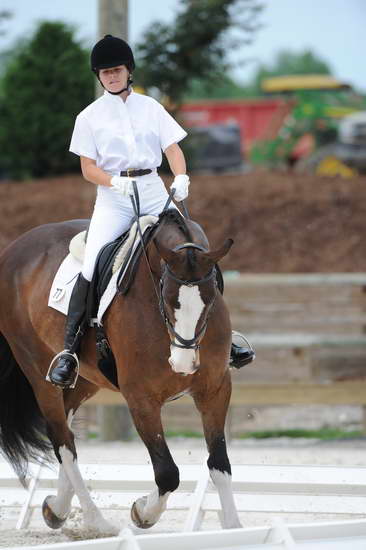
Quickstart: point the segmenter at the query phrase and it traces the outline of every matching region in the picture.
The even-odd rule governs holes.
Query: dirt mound
[[[222,261],[223,269],[245,272],[356,272],[366,271],[366,257],[364,253],[364,234],[366,230],[366,176],[350,180],[334,179],[278,173],[255,172],[250,174],[230,175],[193,175],[188,205],[192,217],[203,226],[213,247],[218,246],[228,237],[232,237],[235,243],[227,258]],[[5,181],[0,184],[0,249],[23,232],[41,224],[75,218],[87,218],[91,215],[95,194],[95,187],[76,175],[18,183]],[[163,177],[168,184],[172,178]]]

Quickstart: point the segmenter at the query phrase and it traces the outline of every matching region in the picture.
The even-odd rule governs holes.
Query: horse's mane
[[[193,240],[192,234],[186,223],[184,218],[179,211],[175,208],[171,208],[162,212],[159,216],[159,226],[162,222],[166,223],[170,223],[176,225],[181,231],[187,239],[188,241],[192,242]]]
[[[191,231],[187,225],[185,219],[179,211],[175,208],[171,208],[162,212],[159,216],[159,224],[164,223],[175,225],[183,234],[185,238],[188,242],[195,242]],[[196,255],[194,249],[187,249],[186,252],[187,266],[191,273],[193,273],[196,266]]]

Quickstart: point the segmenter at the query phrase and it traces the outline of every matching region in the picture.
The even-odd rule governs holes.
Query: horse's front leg
[[[140,436],[147,448],[151,458],[155,476],[155,481],[157,486],[149,495],[142,497],[135,501],[131,509],[131,517],[136,526],[146,529],[154,525],[166,509],[168,497],[179,486],[179,471],[171,455],[165,440],[161,420],[161,405],[157,403],[153,404],[150,402],[146,405],[146,396],[141,396],[138,400],[135,396],[133,401],[129,399],[129,407],[137,430]]]
[[[236,508],[232,490],[231,473],[231,467],[227,453],[226,442],[224,433],[225,421],[231,394],[231,380],[229,371],[227,371],[220,387],[214,394],[198,393],[193,396],[197,407],[201,414],[204,432],[209,454],[207,462],[211,478],[218,491],[222,509],[222,523],[224,528],[239,528],[241,525]]]
[[[48,396],[47,401],[45,397],[46,393],[42,391],[42,396],[38,396],[40,407],[47,421],[48,434],[60,465],[57,496],[47,496],[43,504],[43,516],[48,526],[55,529],[61,527],[70,512],[73,495],[77,495],[82,509],[84,525],[87,530],[99,534],[116,534],[119,530],[107,522],[93,502],[82,478],[77,461],[77,455],[74,440],[74,436],[69,426],[71,424],[73,414],[81,402],[88,394],[82,379],[79,379],[78,383],[70,399],[65,391],[65,408],[64,405],[62,391],[53,387],[47,381]],[[66,419],[65,409],[69,414],[69,425]],[[55,393],[54,398],[49,399],[51,393]]]

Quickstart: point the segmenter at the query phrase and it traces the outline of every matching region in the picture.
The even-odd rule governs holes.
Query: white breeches
[[[135,215],[132,205],[130,197],[124,197],[112,188],[103,186],[98,186],[97,197],[89,229],[82,272],[85,279],[91,281],[97,256],[102,247],[106,244],[114,240],[127,230],[131,226],[132,219]],[[140,206],[140,211],[142,215],[147,214],[158,216],[162,211],[167,200],[168,195],[163,182],[157,174],[153,173],[140,177],[136,178],[137,186],[139,194]],[[174,203],[170,203],[169,207],[175,207]]]

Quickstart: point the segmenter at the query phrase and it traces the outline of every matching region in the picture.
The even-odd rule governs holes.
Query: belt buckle
[[[133,169],[128,168],[126,171],[127,173],[127,177],[132,177],[130,174],[130,172],[132,172],[135,170]]]

